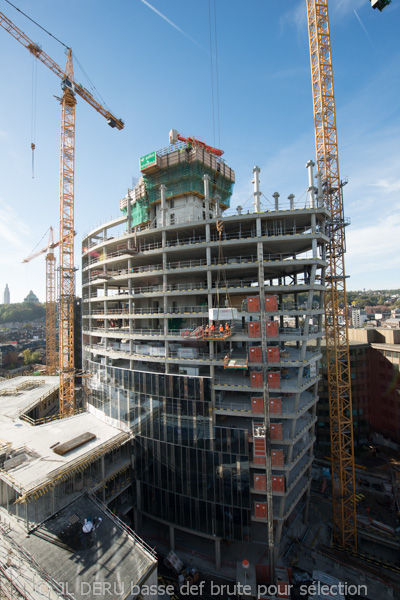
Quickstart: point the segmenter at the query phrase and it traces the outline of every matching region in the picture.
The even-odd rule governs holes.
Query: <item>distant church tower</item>
[[[6,285],[3,296],[3,303],[6,304],[10,304],[10,292],[8,286],[8,284],[6,284]]]

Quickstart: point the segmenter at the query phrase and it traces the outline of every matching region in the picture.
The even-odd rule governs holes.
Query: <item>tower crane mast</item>
[[[328,10],[328,0],[307,0],[307,10],[312,82],[317,166],[324,182],[325,192],[325,203],[330,212],[328,227],[327,262],[325,302],[325,321],[328,376],[331,450],[332,488],[333,514],[333,537],[335,542],[345,549],[357,551],[356,505],[351,387],[344,255],[345,249],[345,223],[342,198],[342,186],[339,174],[337,131]]]
[[[59,358],[60,380],[60,413],[65,416],[72,414],[75,406],[74,379],[75,368],[74,363],[74,311],[75,289],[74,249],[74,175],[75,153],[75,116],[76,94],[81,97],[106,119],[109,125],[120,130],[124,127],[123,121],[117,118],[94,99],[88,91],[74,81],[72,51],[68,48],[66,69],[62,70],[46,53],[4,15],[0,11],[0,25],[32,54],[57,75],[61,80],[61,85],[63,92],[61,103],[61,149],[60,172],[60,238],[59,305]]]
[[[50,226],[49,233],[48,245],[38,251],[33,253],[21,262],[26,263],[47,252],[46,259],[46,370],[47,374],[52,375],[56,374],[57,368],[56,319],[56,269],[55,271],[56,259],[54,253],[54,249],[58,246],[60,242],[54,242],[53,237],[53,228]]]

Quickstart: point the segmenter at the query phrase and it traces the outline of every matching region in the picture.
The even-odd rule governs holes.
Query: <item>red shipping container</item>
[[[258,388],[263,387],[262,372],[252,372],[251,375],[251,387],[254,388]]]
[[[269,373],[268,374],[268,384],[270,388],[279,388],[280,386],[280,372],[271,372]]]
[[[271,338],[274,337],[278,337],[278,321],[268,321],[266,325],[266,335]]]
[[[279,362],[279,347],[277,346],[267,347],[267,361],[270,362]]]
[[[254,488],[259,491],[265,491],[266,489],[266,475],[264,474],[255,474],[254,477]]]
[[[255,514],[256,518],[265,519],[267,519],[267,504],[265,503],[260,503],[256,502],[255,505]]]
[[[268,311],[277,311],[277,296],[265,296],[265,310]]]
[[[283,439],[282,434],[283,436],[282,428],[282,424],[271,424],[270,429],[270,434],[271,440],[278,440],[278,441]]]
[[[249,348],[250,362],[261,363],[262,361],[262,350],[260,346],[252,346]]]
[[[251,296],[253,297],[248,297],[247,302],[248,308],[248,312],[259,312],[260,310],[259,296]]]
[[[272,479],[272,490],[275,491],[280,492],[284,492],[285,490],[285,486],[284,477],[282,476],[273,476]]]
[[[272,466],[283,466],[284,464],[284,457],[283,450],[271,450],[271,462]]]
[[[251,401],[252,412],[255,413],[263,413],[264,409],[263,397],[260,398],[252,398]]]
[[[270,398],[269,402],[270,408],[270,414],[278,414],[278,415],[282,414],[281,398]]]
[[[249,322],[249,337],[260,337],[260,332],[261,334],[260,327],[260,322],[258,321],[251,321],[253,322]]]

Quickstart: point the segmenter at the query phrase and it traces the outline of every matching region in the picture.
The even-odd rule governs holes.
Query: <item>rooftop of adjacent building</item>
[[[0,382],[0,426],[1,430],[0,451],[3,461],[0,477],[10,482],[22,493],[35,489],[38,485],[50,481],[68,471],[79,462],[94,460],[113,447],[121,444],[129,435],[96,418],[93,414],[86,412],[62,419],[48,421],[36,426],[25,421],[20,418],[39,403],[41,398],[57,387],[59,382],[58,377],[17,377],[17,378]],[[62,455],[56,454],[57,447],[87,433],[94,433],[94,438]],[[15,395],[1,395],[6,390],[15,390]]]
[[[50,593],[59,583],[64,593],[61,597],[79,599],[95,597],[101,600],[113,597],[124,598],[129,597],[132,587],[148,579],[156,567],[157,558],[153,550],[114,516],[110,511],[89,496],[81,496],[28,535],[21,529],[16,521],[7,515],[6,520],[10,526],[3,529],[0,544],[0,554],[11,549],[12,562],[19,563],[18,573],[20,580],[29,582],[32,577],[32,573],[24,578],[24,571],[29,564],[43,579],[35,587],[36,592],[39,588],[45,597],[54,598]],[[83,528],[86,519],[100,518],[98,525],[92,532],[84,533]]]

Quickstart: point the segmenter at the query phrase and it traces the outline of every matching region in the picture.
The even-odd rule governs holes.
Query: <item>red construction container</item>
[[[248,326],[249,333],[249,337],[260,337],[260,332],[261,334],[260,327],[260,322],[258,321],[251,321],[253,322],[249,322],[249,328]]]
[[[269,388],[279,388],[280,386],[280,372],[269,372],[268,375],[268,382]]]
[[[265,503],[260,503],[256,502],[255,505],[255,514],[256,518],[265,519],[267,519],[267,504]]]
[[[272,466],[283,466],[284,464],[284,457],[283,450],[271,450],[271,462]]]
[[[266,334],[268,338],[278,337],[278,321],[268,321],[266,325]]]
[[[251,346],[249,349],[249,358],[250,362],[259,363],[263,362],[262,361],[262,351],[261,346]]]
[[[277,296],[265,296],[265,310],[270,312],[277,311]]]
[[[265,491],[266,489],[266,475],[264,474],[254,474],[254,489],[258,490],[259,491]]]
[[[260,312],[260,307],[259,296],[251,296],[253,297],[248,297],[247,300],[248,312]]]
[[[279,362],[279,346],[273,346],[267,348],[267,361],[270,362]]]
[[[261,397],[259,398],[251,398],[251,402],[252,412],[255,413],[263,413],[264,409],[264,405],[263,398]]]
[[[270,434],[271,440],[276,440],[278,441],[283,439],[283,437],[282,424],[276,423],[278,424],[271,424],[270,429]]]
[[[282,402],[281,398],[270,398],[269,402],[270,410],[270,414],[276,415],[277,413],[278,415],[282,414]]]
[[[253,463],[256,464],[265,464],[265,456],[253,456]]]
[[[284,477],[282,476],[273,476],[272,479],[272,490],[275,491],[280,492],[284,492],[285,490],[285,484]]]
[[[252,372],[250,377],[251,381],[251,387],[254,388],[262,388],[263,386],[262,372],[260,372],[254,371],[256,372]]]

